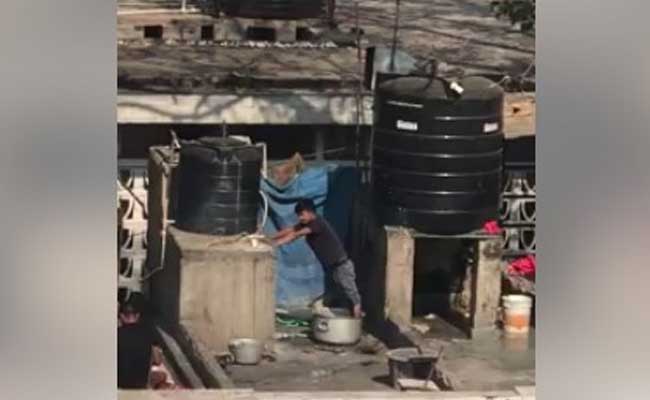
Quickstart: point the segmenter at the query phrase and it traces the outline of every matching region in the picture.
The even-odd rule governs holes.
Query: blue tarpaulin
[[[263,180],[261,187],[269,202],[268,220],[264,228],[265,233],[269,235],[285,227],[294,225],[298,222],[294,209],[297,200],[301,198],[311,198],[317,207],[317,212],[325,218],[338,233],[342,241],[346,242],[349,229],[350,213],[354,196],[359,186],[359,176],[356,168],[331,165],[307,168],[284,187],[279,187],[269,180]],[[325,275],[322,267],[303,238],[276,248],[276,300],[278,308],[291,309],[303,308],[323,293],[325,285]]]

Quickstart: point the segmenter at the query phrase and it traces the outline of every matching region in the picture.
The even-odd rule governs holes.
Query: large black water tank
[[[376,88],[373,154],[373,184],[381,218],[385,224],[407,226],[426,233],[448,235],[467,233],[479,228],[488,220],[497,218],[499,209],[503,155],[503,90],[492,81],[479,77],[468,77],[458,81],[463,94],[453,90],[449,83],[441,79],[418,76],[397,77],[384,82]]]
[[[270,19],[289,19],[312,18],[319,18],[324,16],[326,12],[326,4],[325,0],[221,0],[220,2],[222,11],[229,16],[249,18]]]
[[[260,201],[259,193],[260,175],[263,155],[260,147],[254,146],[233,138],[204,138],[194,141],[183,142],[180,153],[178,200],[176,223],[179,228],[191,232],[218,235],[231,235],[245,232],[254,233],[257,227],[257,214]]]

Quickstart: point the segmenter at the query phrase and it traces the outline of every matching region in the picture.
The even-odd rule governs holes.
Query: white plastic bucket
[[[525,295],[507,295],[502,297],[504,316],[503,320],[505,333],[517,335],[527,334],[529,332],[532,303],[532,298]]]

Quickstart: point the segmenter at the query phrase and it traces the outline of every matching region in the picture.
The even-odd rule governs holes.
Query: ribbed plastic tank
[[[221,0],[220,3],[221,10],[228,16],[248,18],[271,19],[292,19],[315,18],[320,18],[324,16],[326,12],[326,0]]]
[[[203,138],[193,141],[183,141],[180,152],[178,200],[176,224],[180,229],[190,232],[217,235],[232,235],[245,232],[252,233],[257,230],[257,215],[260,202],[259,189],[263,154],[261,149],[236,139],[235,138]]]
[[[454,85],[442,79],[419,76],[406,76],[386,80],[376,88],[373,154],[373,184],[381,218],[386,225],[408,226],[424,233],[447,235],[464,234],[480,228],[488,220],[497,218],[499,209],[503,155],[503,91],[496,83],[481,77],[467,77],[457,82],[463,91],[454,91]]]

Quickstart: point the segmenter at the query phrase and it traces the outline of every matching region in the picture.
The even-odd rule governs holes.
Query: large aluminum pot
[[[348,345],[357,343],[361,337],[362,331],[362,319],[352,317],[347,310],[339,309],[331,309],[333,315],[323,315],[315,314],[312,323],[312,332],[314,339],[324,343],[340,345]]]
[[[229,350],[233,357],[235,363],[246,365],[256,365],[261,361],[264,353],[265,347],[263,343],[260,340],[248,338],[242,338],[238,339],[235,339],[229,342]]]

